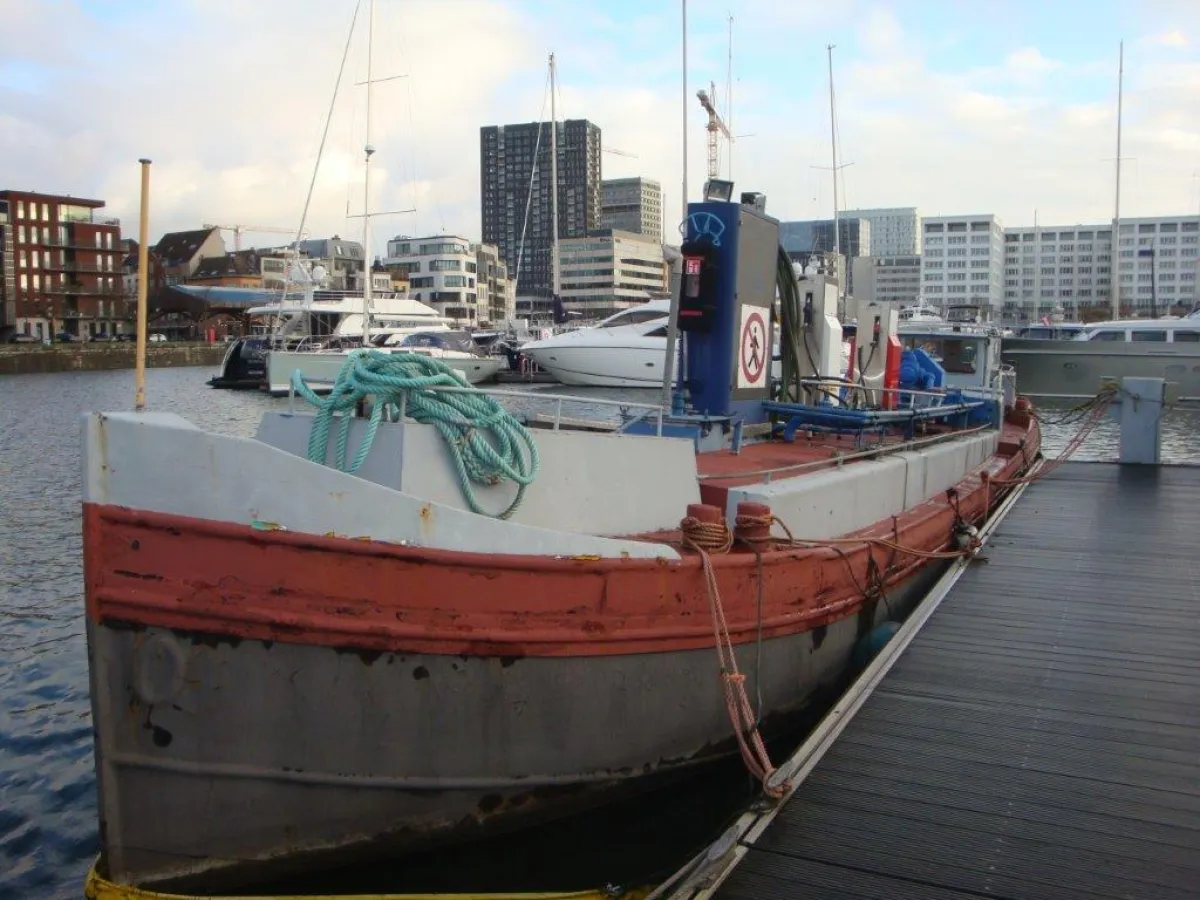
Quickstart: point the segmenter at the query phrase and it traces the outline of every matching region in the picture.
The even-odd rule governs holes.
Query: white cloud
[[[1185,33],[1178,29],[1171,29],[1160,33],[1143,38],[1143,42],[1155,45],[1174,48],[1183,48],[1188,46],[1188,39]]]
[[[89,18],[70,0],[3,0],[0,58],[23,67],[21,79],[0,79],[0,166],[9,186],[103,197],[136,235],[138,156],[154,158],[151,234],[204,223],[294,227],[298,223],[349,22],[350,0],[214,0],[144,5],[137,21]],[[834,43],[842,158],[855,164],[844,172],[843,205],[916,205],[929,214],[992,210],[1011,223],[1029,222],[1036,206],[1043,221],[1104,220],[1110,213],[1116,65],[1064,65],[1055,46],[1000,48],[959,68],[948,67],[945,42],[905,26],[905,5],[890,12],[848,0],[819,7],[746,0],[735,9],[735,133],[734,172],[739,188],[765,191],[770,212],[787,219],[830,215],[829,163],[825,44]],[[479,126],[535,120],[542,111],[546,53],[556,50],[561,76],[560,116],[587,117],[601,126],[605,145],[637,156],[603,155],[606,177],[641,174],[663,182],[668,236],[681,206],[678,5],[644,4],[633,19],[586,4],[543,4],[537,18],[510,0],[406,0],[378,3],[375,75],[408,74],[409,78],[376,85],[372,205],[377,209],[418,208],[415,214],[375,220],[376,234],[451,232],[479,236]],[[1139,157],[1139,176],[1123,196],[1123,210],[1144,215],[1180,212],[1195,167],[1200,74],[1194,63],[1170,63],[1126,45],[1126,154]],[[310,210],[310,233],[358,235],[362,202],[363,87],[364,62],[359,39],[347,70]],[[706,136],[695,90],[713,78],[724,99],[727,0],[689,2],[688,162],[690,194],[696,198],[705,176]],[[46,46],[56,46],[53,70],[38,69]],[[444,25],[453,39],[430,39]]]

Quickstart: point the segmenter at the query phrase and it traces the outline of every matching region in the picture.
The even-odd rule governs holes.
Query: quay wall
[[[105,345],[58,345],[51,347],[24,348],[0,351],[0,375],[35,374],[74,371],[93,371],[131,369],[135,367],[135,343],[114,343]],[[147,368],[201,366],[219,367],[227,347],[223,344],[193,343],[179,343],[163,345],[148,345],[146,353]]]

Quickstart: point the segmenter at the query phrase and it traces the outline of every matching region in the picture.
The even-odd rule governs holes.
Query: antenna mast
[[[364,266],[362,339],[364,349],[370,347],[370,311],[372,300],[372,280],[370,230],[370,160],[375,151],[370,142],[371,110],[371,102],[373,85],[372,76],[372,50],[375,2],[371,0],[369,10],[367,49],[367,64],[366,137],[364,151],[365,156],[364,173],[364,206],[363,239]]]
[[[556,92],[556,72],[555,57],[553,53],[549,56],[551,104],[551,197],[552,237],[551,241],[552,267],[552,299],[557,300],[559,293],[559,249],[558,190]]]
[[[1110,274],[1111,280],[1111,313],[1114,320],[1120,318],[1120,276],[1119,272],[1120,196],[1121,166],[1121,140],[1123,85],[1123,40],[1119,52],[1118,97],[1115,175],[1115,207],[1114,212]]]
[[[830,101],[831,145],[832,157],[833,195],[833,208],[834,252],[836,256],[840,255],[840,238],[838,202],[838,173],[834,86],[832,62],[832,51],[836,45],[827,45],[829,77]]]

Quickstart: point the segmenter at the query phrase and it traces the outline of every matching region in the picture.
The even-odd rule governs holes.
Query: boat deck
[[[748,443],[736,452],[728,449],[702,453],[696,458],[703,502],[723,506],[729,489],[776,478],[790,477],[876,457],[882,452],[902,450],[977,432],[978,428],[960,429],[936,423],[923,423],[920,432],[911,440],[894,428],[865,432],[857,435],[802,430],[793,441],[776,440]]]
[[[971,565],[833,744],[715,892],[721,898],[1005,898],[1200,897],[1200,555],[1200,467],[1123,468],[1114,464],[1071,463],[1026,490],[984,550],[991,563]]]

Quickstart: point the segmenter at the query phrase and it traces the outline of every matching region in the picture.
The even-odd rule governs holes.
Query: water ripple
[[[80,415],[90,409],[129,409],[133,398],[132,372],[4,377],[1,381],[4,400],[0,404],[0,897],[79,897],[85,871],[98,850],[88,679],[82,607],[80,508]],[[286,408],[288,400],[274,400],[256,393],[212,391],[203,384],[211,369],[162,369],[148,371],[147,392],[149,407],[174,410],[201,427],[242,436],[252,435],[263,410]],[[1200,455],[1200,416],[1175,412],[1165,421],[1164,457],[1169,461],[1195,461]],[[1117,425],[1105,422],[1079,457],[1110,460],[1116,456]],[[653,403],[654,391],[581,391],[582,395]],[[1064,445],[1072,429],[1047,428],[1046,445],[1051,453]],[[589,410],[566,410],[568,415],[613,415],[613,407],[593,407]],[[555,386],[547,389],[560,394],[572,390]]]

